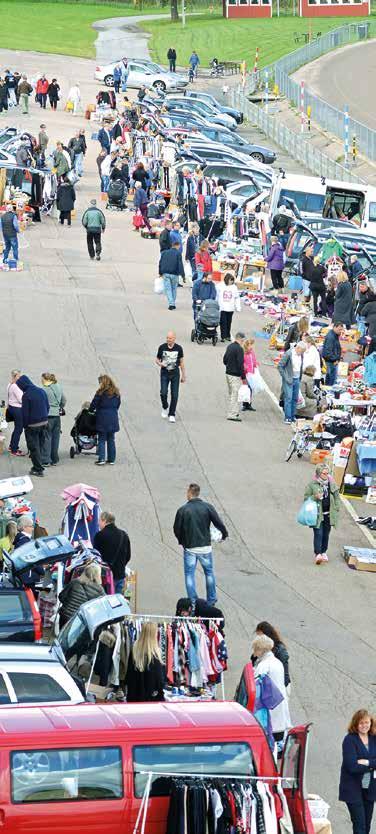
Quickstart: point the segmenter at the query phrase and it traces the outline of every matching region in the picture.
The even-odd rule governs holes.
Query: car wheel
[[[105,85],[109,87],[113,87],[114,85],[114,79],[112,74],[110,74],[105,76],[104,81]]]
[[[264,155],[260,152],[253,152],[250,156],[257,161],[262,162],[260,163],[265,163],[265,159]]]
[[[159,81],[154,82],[153,87],[156,90],[160,92],[165,92],[166,88],[166,84],[161,80]]]

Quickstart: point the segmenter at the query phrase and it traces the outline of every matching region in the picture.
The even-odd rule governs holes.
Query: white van
[[[366,232],[370,235],[376,236],[376,187],[367,185],[327,179],[323,177],[309,177],[281,172],[276,181],[271,194],[270,211],[272,217],[276,214],[278,207],[283,204],[290,207],[294,202],[303,218],[319,214],[324,217],[336,220],[343,220],[352,222],[356,228]]]

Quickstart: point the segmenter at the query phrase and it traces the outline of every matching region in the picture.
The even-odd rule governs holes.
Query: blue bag
[[[300,509],[297,516],[297,522],[304,526],[315,527],[317,523],[318,517],[318,506],[316,500],[309,498],[305,500]]]
[[[295,292],[299,292],[302,290],[303,286],[303,280],[301,276],[290,274],[288,282],[288,288],[293,291]]]

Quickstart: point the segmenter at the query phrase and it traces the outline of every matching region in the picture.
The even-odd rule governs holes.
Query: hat
[[[96,199],[91,199],[90,202],[90,204],[95,206],[96,204]]]

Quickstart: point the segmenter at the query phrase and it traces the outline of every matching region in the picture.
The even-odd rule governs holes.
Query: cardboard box
[[[343,482],[345,471],[345,465],[344,467],[340,466],[334,466],[333,473],[333,477],[336,484],[339,489],[341,489]]]
[[[329,467],[333,462],[333,456],[330,450],[319,449],[315,449],[311,452],[310,459],[310,463],[317,465],[321,463],[327,463]]]
[[[347,561],[349,566],[356,570],[361,571],[376,572],[376,552],[374,555],[374,561],[360,556],[350,555]]]

